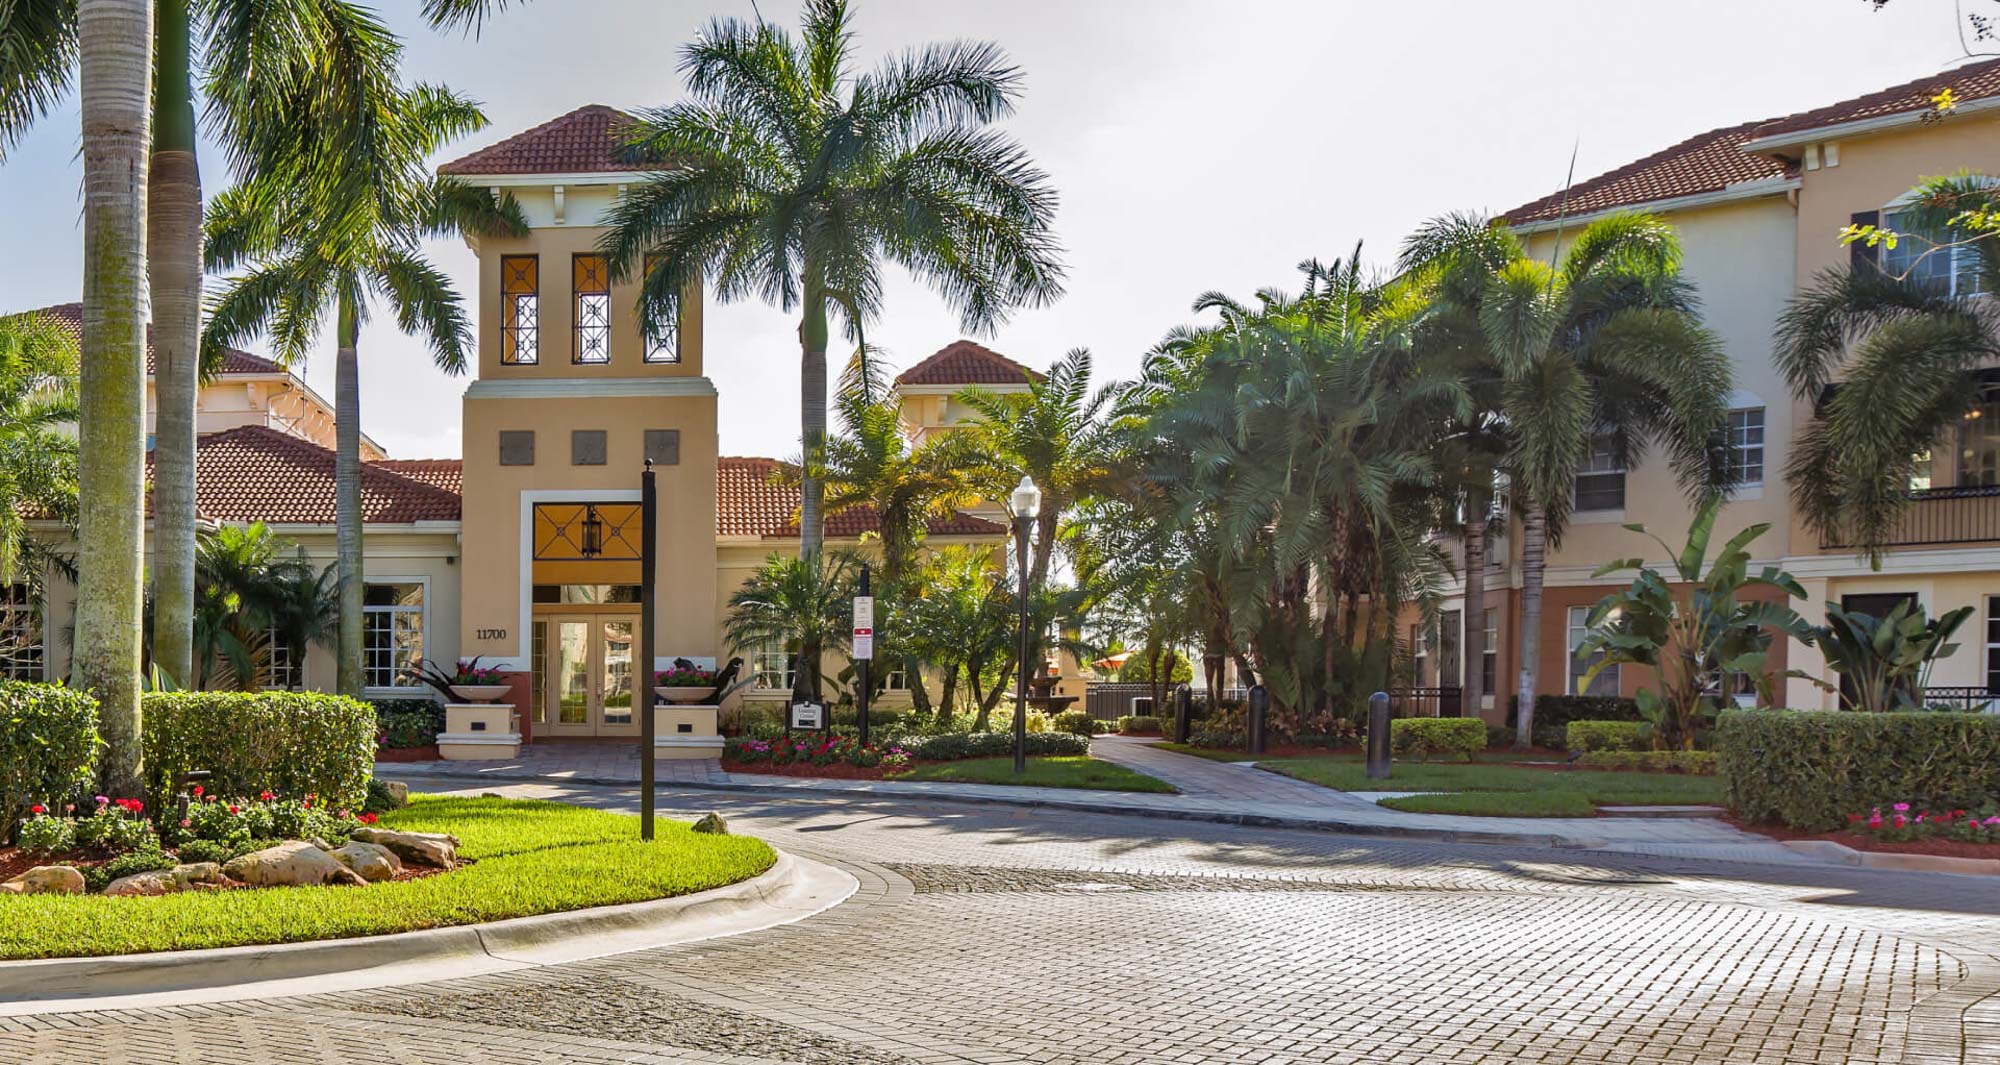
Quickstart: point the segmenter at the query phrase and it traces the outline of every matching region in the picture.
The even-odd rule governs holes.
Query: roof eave
[[[667,170],[620,170],[544,173],[515,173],[455,172],[441,169],[440,174],[466,185],[491,188],[541,187],[546,186],[622,185],[651,179],[667,174]]]
[[[1570,226],[1586,224],[1618,213],[1642,210],[1651,213],[1664,213],[1783,194],[1800,187],[1801,181],[1798,177],[1776,176],[1733,184],[1718,190],[1678,197],[1621,205],[1589,212],[1508,225],[1510,229],[1519,234],[1532,234]]]
[[[1922,123],[1938,112],[1926,109],[1910,111],[1818,126],[1752,139],[1740,145],[1740,150],[1754,154],[1770,154],[1787,148],[1802,147],[1809,144],[1894,130]],[[1974,114],[2000,110],[2000,95],[1958,103],[1952,113],[1957,115]]]

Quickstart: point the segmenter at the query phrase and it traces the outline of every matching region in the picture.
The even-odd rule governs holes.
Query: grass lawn
[[[1394,763],[1389,781],[1371,781],[1366,777],[1364,760],[1350,754],[1271,759],[1259,762],[1260,767],[1331,788],[1346,791],[1429,791],[1466,793],[1448,800],[1432,797],[1395,800],[1385,805],[1407,810],[1514,816],[1589,816],[1595,805],[1663,805],[1720,804],[1723,785],[1718,777],[1681,774],[1586,770],[1547,770],[1492,763]],[[1582,801],[1549,799],[1552,794],[1569,794]]]
[[[1164,782],[1120,765],[1084,756],[1049,756],[1028,758],[1026,773],[1019,777],[1014,774],[1012,757],[1002,756],[923,764],[890,779],[901,781],[935,781],[990,784],[1016,784],[1032,786],[1122,791],[1171,793],[1176,789]]]
[[[0,959],[87,956],[367,936],[642,901],[693,893],[755,877],[775,863],[775,852],[754,837],[695,834],[683,823],[660,820],[654,843],[638,841],[638,818],[541,801],[418,796],[404,809],[382,814],[381,827],[454,833],[461,841],[460,855],[474,862],[452,872],[424,878],[354,887],[305,887],[234,890],[150,897],[58,896],[0,896]]]

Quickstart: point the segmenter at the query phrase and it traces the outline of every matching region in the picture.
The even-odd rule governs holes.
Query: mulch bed
[[[806,762],[797,762],[781,766],[766,762],[743,763],[725,757],[720,764],[724,772],[778,776],[847,780],[877,780],[890,779],[881,766],[865,768],[844,764],[816,766]]]
[[[441,760],[437,745],[433,744],[428,746],[405,748],[378,748],[375,757],[375,762],[384,763],[419,762]]]
[[[1959,858],[2000,859],[2000,844],[1982,844],[1943,839],[1930,839],[1898,842],[1881,840],[1868,835],[1844,830],[1830,833],[1811,833],[1798,831],[1781,825],[1749,824],[1727,814],[1721,819],[1738,829],[1782,841],[1820,840],[1834,842],[1859,851],[1928,855]]]

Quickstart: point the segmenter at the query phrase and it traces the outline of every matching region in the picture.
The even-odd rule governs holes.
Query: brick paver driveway
[[[1395,841],[1063,812],[830,798],[817,801],[680,793],[663,798],[674,811],[724,810],[736,828],[854,871],[865,887],[853,900],[802,924],[731,938],[519,973],[391,989],[153,1010],[0,1019],[0,1061],[265,1061],[894,1063],[907,1062],[2000,1062],[2000,883],[1981,878],[1901,875],[1836,867],[1728,865],[1595,852]],[[628,808],[629,792],[528,784],[508,791]]]

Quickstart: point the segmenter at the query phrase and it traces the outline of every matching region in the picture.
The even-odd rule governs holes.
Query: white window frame
[[[364,604],[368,586],[417,584],[421,586],[422,606],[415,608],[396,606],[363,606],[363,673],[364,691],[373,693],[398,694],[429,691],[423,685],[414,683],[379,685],[367,684],[371,668],[368,662],[368,648],[369,614],[388,614],[413,612],[419,615],[420,643],[416,658],[429,657],[429,638],[432,628],[429,618],[432,596],[429,576],[369,576],[364,578]],[[390,630],[393,641],[394,626],[392,621]]]
[[[883,678],[883,692],[906,692],[910,690],[909,678],[905,669],[899,667],[887,671]]]
[[[1728,412],[1725,429],[1727,453],[1732,472],[1739,472],[1751,466],[1747,456],[1754,451],[1756,472],[1754,478],[1744,476],[1735,484],[1740,494],[1743,489],[1761,489],[1765,482],[1765,472],[1767,468],[1768,414],[1766,406],[1736,406]],[[1753,431],[1757,439],[1752,443],[1748,438]],[[1745,424],[1739,425],[1738,417],[1743,415]],[[1755,426],[1747,424],[1754,415]]]
[[[1430,656],[1430,641],[1426,633],[1425,626],[1417,622],[1410,627],[1410,636],[1413,670],[1412,687],[1425,687],[1425,677]]]
[[[1592,684],[1605,687],[1608,691],[1590,692],[1578,691],[1578,683],[1591,666],[1591,662],[1579,658],[1577,653],[1583,641],[1593,629],[1587,622],[1596,606],[1569,606],[1566,616],[1566,641],[1568,666],[1564,695],[1596,694],[1616,696],[1622,693],[1621,665],[1612,664],[1599,673]],[[1614,622],[1619,615],[1615,611],[1606,618],[1607,623]]]
[[[1984,664],[1986,690],[1990,692],[2000,691],[2000,671],[1996,671],[1996,665],[2000,665],[2000,595],[1987,595],[1985,599],[1987,608],[1986,629],[1984,644],[1985,656]]]
[[[796,682],[796,652],[787,650],[783,644],[764,643],[751,651],[750,660],[753,682],[751,692],[790,694]],[[769,683],[772,679],[781,679],[782,687]]]
[[[1947,260],[1943,278],[1947,292],[1954,296],[1992,295],[1978,288],[1980,280],[1977,253],[1972,246],[1960,243],[1925,256],[1927,249],[1941,246],[1931,235],[1899,225],[1898,220],[1914,205],[1907,199],[1885,206],[1881,212],[1881,227],[1898,233],[1896,248],[1881,247],[1881,265],[1885,273],[1901,275],[1921,261],[1928,264],[1941,258]]]
[[[0,675],[12,680],[43,681],[47,679],[49,636],[47,615],[34,600],[32,587],[23,581],[0,589],[0,636],[11,636],[17,632],[21,638],[35,641],[22,649],[33,651],[33,662],[17,670],[11,659],[1,664]]]
[[[1615,458],[1615,450],[1611,445],[1613,434],[1598,432],[1591,434],[1589,447],[1583,463],[1579,465],[1572,483],[1572,507],[1574,513],[1592,515],[1622,515],[1625,510],[1628,469]],[[1614,507],[1582,506],[1581,483],[1585,477],[1608,477],[1612,475],[1618,476],[1620,502]],[[1601,450],[1600,443],[1605,445]]]
[[[299,654],[300,661],[292,662],[291,649],[283,644],[281,634],[275,626],[267,630],[267,660],[260,686],[266,690],[283,691],[302,689],[304,685],[304,653]]]
[[[1485,607],[1484,612],[1481,655],[1482,685],[1482,709],[1493,707],[1499,674],[1499,607]]]

